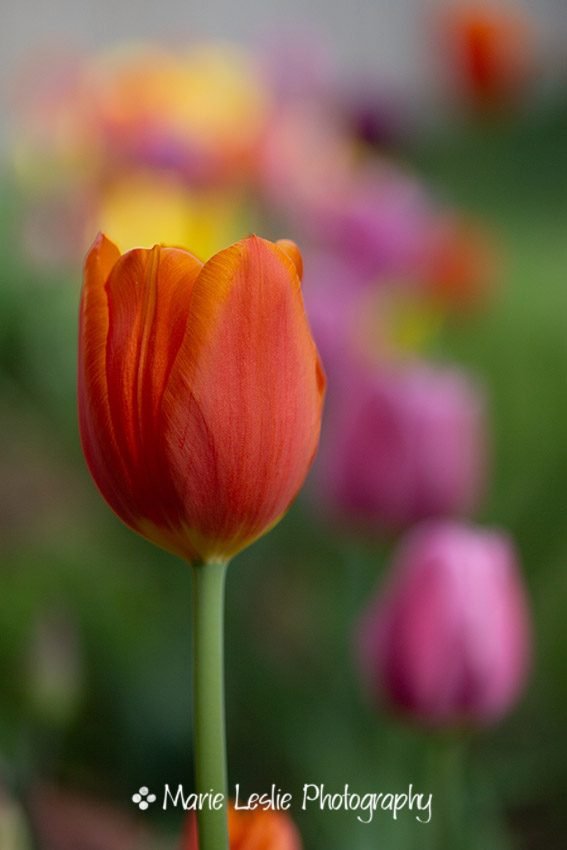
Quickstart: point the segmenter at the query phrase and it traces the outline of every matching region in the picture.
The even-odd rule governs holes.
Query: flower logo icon
[[[139,809],[144,811],[148,809],[150,804],[154,803],[156,800],[156,795],[150,793],[148,788],[146,786],[142,786],[132,797],[132,802],[137,805]]]

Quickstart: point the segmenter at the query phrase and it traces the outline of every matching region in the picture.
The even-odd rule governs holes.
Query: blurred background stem
[[[467,740],[461,735],[454,733],[446,733],[431,737],[429,749],[430,776],[429,781],[429,788],[433,795],[431,828],[430,833],[432,839],[431,846],[432,850],[470,850],[471,846],[468,839],[467,820],[467,787],[466,778]]]
[[[194,565],[193,572],[193,678],[195,777],[197,793],[211,792],[224,794],[224,804],[218,812],[208,806],[201,807],[198,812],[199,850],[228,850],[227,816],[226,812],[227,796],[226,748],[225,737],[223,623],[226,564]]]

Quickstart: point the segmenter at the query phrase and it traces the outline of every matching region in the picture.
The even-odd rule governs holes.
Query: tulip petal
[[[118,248],[102,234],[99,233],[87,255],[84,270],[84,282],[80,310],[78,387],[80,433],[86,460],[96,482],[104,496],[121,516],[129,512],[121,497],[121,487],[114,482],[126,472],[118,446],[108,402],[108,390],[106,370],[106,346],[109,322],[107,300],[105,289],[106,282],[120,255]],[[104,434],[104,449],[99,441]],[[115,470],[116,478],[110,471]]]
[[[287,255],[294,265],[300,282],[303,278],[303,259],[300,251],[297,245],[292,240],[286,239],[281,239],[276,242],[277,248]]]
[[[135,249],[122,256],[112,271],[107,284],[108,308],[110,318],[106,357],[109,397],[124,451],[135,463],[147,449],[147,423],[154,422],[165,384],[185,331],[192,286],[202,266],[201,262],[186,251],[156,246],[152,250]]]
[[[215,255],[203,268],[193,288],[187,329],[163,397],[161,426],[169,468],[183,471],[182,492],[186,515],[192,519],[188,532],[204,560],[230,557],[274,524],[297,494],[317,449],[325,379],[305,316],[297,271],[287,253],[263,239],[251,237]]]
[[[80,361],[83,442],[92,474],[106,499],[127,524],[144,534],[147,523],[161,527],[165,536],[173,529],[179,527],[182,504],[162,460],[162,444],[157,426],[164,387],[184,334],[192,288],[203,263],[188,252],[171,248],[135,249],[120,257],[116,249],[112,256],[114,262],[104,266],[97,256],[109,254],[107,239],[95,254],[89,254],[81,315],[85,326],[80,335],[88,348]],[[89,283],[90,267],[103,270]],[[178,552],[181,546],[170,541],[164,547]],[[97,353],[89,356],[95,367],[87,363],[87,356],[94,347]]]

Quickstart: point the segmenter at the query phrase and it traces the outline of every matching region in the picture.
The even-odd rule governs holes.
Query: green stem
[[[223,806],[217,811],[213,807],[203,806],[198,812],[199,850],[228,850],[226,745],[225,738],[223,643],[223,617],[226,564],[210,563],[193,567],[193,689],[194,723],[195,779],[197,793],[206,793],[212,791],[223,795]]]
[[[432,835],[434,839],[434,850],[466,850],[468,846],[468,831],[466,798],[467,792],[465,772],[466,758],[466,739],[454,733],[447,733],[431,740],[431,784],[434,791],[433,810],[434,814]]]

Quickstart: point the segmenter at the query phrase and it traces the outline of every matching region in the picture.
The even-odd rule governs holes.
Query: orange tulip
[[[80,312],[78,396],[81,439],[89,468],[105,500],[127,525],[153,542],[195,564],[214,561],[225,562],[273,526],[285,512],[302,485],[318,445],[325,379],[305,315],[298,273],[301,259],[297,247],[287,240],[274,244],[253,235],[221,251],[204,264],[186,250],[160,246],[120,253],[116,245],[100,234],[87,255]]]
[[[473,106],[483,109],[491,109],[512,105],[525,90],[536,68],[535,33],[531,20],[519,9],[512,5],[479,3],[473,0],[458,5],[448,11],[448,34],[454,58],[458,80]]]
[[[228,815],[230,850],[301,850],[302,845],[298,831],[290,817],[284,812],[269,810],[236,810],[231,802]],[[196,819],[193,812],[186,821],[186,830],[182,850],[199,850],[199,845]]]

